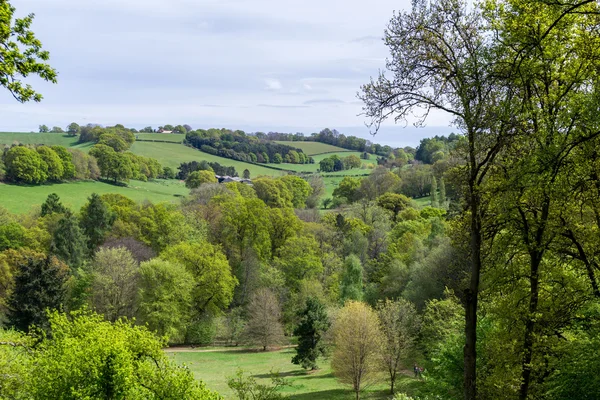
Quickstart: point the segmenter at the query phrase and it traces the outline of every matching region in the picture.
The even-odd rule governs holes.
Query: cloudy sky
[[[256,131],[314,132],[326,127],[335,128],[344,133],[365,137],[369,135],[356,93],[384,65],[387,51],[381,40],[384,29],[393,12],[411,6],[409,0],[103,0],[11,0],[19,16],[33,11],[36,15],[33,29],[51,54],[51,64],[60,72],[57,86],[30,80],[46,99],[40,104],[17,104],[6,91],[0,91],[0,130],[32,131],[40,124],[65,126],[68,122],[111,124],[120,123],[136,127],[186,123],[198,128],[225,127]],[[447,116],[436,114],[429,120],[427,129],[395,127],[391,121],[374,141],[398,145],[418,143],[418,138],[449,132]]]

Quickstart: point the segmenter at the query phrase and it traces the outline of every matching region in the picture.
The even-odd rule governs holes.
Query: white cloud
[[[265,79],[266,89],[271,90],[280,90],[283,88],[281,82],[277,79]]]

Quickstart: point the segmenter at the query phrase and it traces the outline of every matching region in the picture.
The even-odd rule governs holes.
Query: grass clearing
[[[175,169],[183,162],[198,161],[205,160],[209,162],[217,162],[222,165],[234,167],[240,176],[245,169],[249,169],[252,179],[260,175],[277,176],[285,175],[287,172],[266,168],[261,166],[221,157],[206,153],[180,144],[170,143],[142,142],[135,142],[131,148],[131,151],[136,154],[157,159],[163,166],[168,166]]]
[[[321,369],[315,372],[308,373],[298,366],[291,363],[291,359],[295,354],[295,350],[291,349],[269,352],[259,352],[251,350],[234,350],[224,348],[219,351],[167,352],[177,363],[184,364],[191,370],[196,378],[205,382],[209,388],[218,392],[226,398],[232,398],[232,392],[227,385],[227,379],[235,375],[238,369],[242,369],[246,375],[251,375],[260,383],[270,383],[270,375],[271,371],[279,373],[281,377],[287,379],[293,386],[284,388],[281,392],[287,395],[290,400],[338,400],[355,398],[350,386],[339,383],[332,373],[329,360],[320,360],[319,365]],[[383,379],[381,384],[371,386],[360,395],[362,399],[390,399],[388,386]],[[405,386],[411,393],[420,382],[408,377],[402,376],[400,380],[399,387]]]
[[[58,194],[62,203],[74,210],[78,210],[87,202],[87,198],[93,193],[103,194],[110,193],[115,193],[123,195],[137,202],[148,200],[154,203],[161,202],[177,202],[180,196],[188,195],[189,191],[182,182],[174,180],[160,180],[145,182],[131,180],[128,186],[119,186],[99,181],[81,181],[33,186],[0,184],[0,204],[11,212],[18,214],[29,212],[32,208],[40,206],[46,199],[49,194],[54,193]]]
[[[308,142],[300,141],[296,142],[292,141],[275,141],[275,143],[286,145],[292,147],[301,149],[304,153],[310,156],[327,152],[351,152],[351,150],[347,150],[333,145],[317,142]]]

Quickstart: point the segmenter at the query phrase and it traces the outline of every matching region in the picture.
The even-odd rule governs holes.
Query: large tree
[[[294,335],[298,337],[298,345],[296,348],[296,354],[292,359],[292,363],[301,365],[305,369],[317,370],[317,358],[325,354],[325,346],[323,337],[331,325],[325,307],[317,297],[311,297],[307,299],[305,307],[298,315],[300,321],[298,325],[294,330]]]
[[[54,230],[50,248],[51,253],[55,255],[69,265],[72,269],[76,269],[82,266],[87,252],[86,239],[80,226],[77,217],[71,211],[67,210],[58,222],[55,230]]]
[[[260,289],[253,293],[247,307],[248,322],[246,328],[246,336],[250,343],[261,346],[264,352],[270,347],[276,345],[280,345],[283,341],[283,328],[280,321],[281,315],[281,309],[276,295],[270,289]]]
[[[379,355],[382,338],[377,315],[369,306],[361,302],[349,301],[337,314],[333,327],[333,339],[335,346],[332,358],[332,368],[335,375],[342,383],[351,384],[357,399],[360,400],[360,392],[368,384],[374,381],[380,368]]]
[[[497,155],[513,134],[502,121],[512,113],[509,106],[513,93],[502,86],[491,50],[489,40],[494,36],[486,34],[485,25],[478,8],[469,6],[463,0],[435,0],[430,2],[416,1],[411,11],[396,14],[389,23],[384,39],[392,54],[385,65],[388,69],[363,87],[359,97],[365,102],[364,111],[376,130],[387,117],[404,122],[418,111],[417,123],[423,123],[432,109],[448,113],[465,137],[463,152],[465,167],[462,172],[466,224],[469,234],[471,265],[468,287],[465,291],[466,314],[464,361],[465,367],[464,383],[465,399],[472,400],[477,399],[476,376],[477,311],[483,257],[482,253],[486,212],[483,185]]]
[[[38,93],[28,84],[24,84],[21,79],[35,74],[44,80],[53,83],[57,83],[57,72],[47,64],[49,57],[49,52],[43,49],[40,41],[36,37],[31,28],[34,17],[34,13],[22,18],[14,18],[15,8],[6,0],[1,0],[0,5],[0,85],[6,88],[18,102],[26,102],[32,100],[38,102],[42,100],[42,95]]]
[[[29,255],[18,262],[13,292],[9,298],[7,303],[9,311],[8,318],[10,326],[22,331],[27,331],[32,324],[42,328],[48,328],[47,309],[53,310],[60,309],[67,299],[67,292],[66,283],[70,275],[68,266],[52,255],[42,259],[33,255]]]
[[[88,249],[93,252],[102,242],[107,232],[112,226],[115,220],[115,215],[97,193],[92,193],[88,200],[88,203],[82,207],[80,216],[81,226],[88,239]]]

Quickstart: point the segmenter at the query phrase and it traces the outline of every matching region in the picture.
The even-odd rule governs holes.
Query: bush
[[[187,329],[185,340],[187,344],[191,344],[196,345],[205,346],[209,345],[213,343],[217,332],[217,327],[214,319],[210,316],[206,316],[198,320],[191,322]]]

